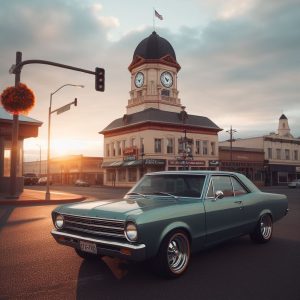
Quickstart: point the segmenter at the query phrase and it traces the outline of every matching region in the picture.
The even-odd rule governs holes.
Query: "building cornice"
[[[110,137],[117,136],[125,134],[129,134],[147,130],[168,131],[171,132],[180,132],[185,130],[189,133],[203,134],[212,135],[216,135],[221,129],[206,128],[202,127],[201,128],[194,126],[183,124],[181,125],[165,123],[151,122],[142,122],[140,123],[136,123],[132,125],[105,131],[98,132],[99,134],[103,134],[105,138]]]

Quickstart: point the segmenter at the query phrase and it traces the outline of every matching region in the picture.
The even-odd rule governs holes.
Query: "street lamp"
[[[39,147],[39,177],[41,177],[41,145],[39,144],[37,144],[35,145]]]
[[[68,84],[64,84],[52,93],[50,95],[50,102],[48,114],[48,140],[47,159],[47,182],[46,189],[45,200],[50,200],[50,183],[49,185],[50,179],[50,139],[51,119],[51,114],[55,112],[60,113],[62,113],[70,108],[71,104],[73,104],[77,105],[77,99],[75,99],[75,101],[68,104],[60,108],[53,111],[52,110],[52,96],[64,87],[69,86],[84,88],[84,85]]]

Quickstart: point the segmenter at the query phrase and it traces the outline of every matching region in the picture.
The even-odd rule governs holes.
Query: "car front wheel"
[[[173,278],[179,277],[181,275],[185,272],[188,266],[190,257],[190,243],[186,233],[181,230],[176,230],[169,234],[163,241],[160,247],[160,249],[155,261],[156,269],[160,274],[166,277]]]
[[[271,216],[268,214],[262,215],[259,221],[256,226],[255,230],[250,234],[251,239],[255,242],[258,243],[265,243],[269,241],[271,239],[273,231],[273,224]]]

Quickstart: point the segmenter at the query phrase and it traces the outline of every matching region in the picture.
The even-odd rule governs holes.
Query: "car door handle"
[[[243,202],[240,200],[236,201],[233,201],[235,202],[233,203],[240,204]]]

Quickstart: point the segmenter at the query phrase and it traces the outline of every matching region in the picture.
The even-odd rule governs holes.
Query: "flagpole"
[[[155,9],[153,6],[153,31],[155,31]]]

